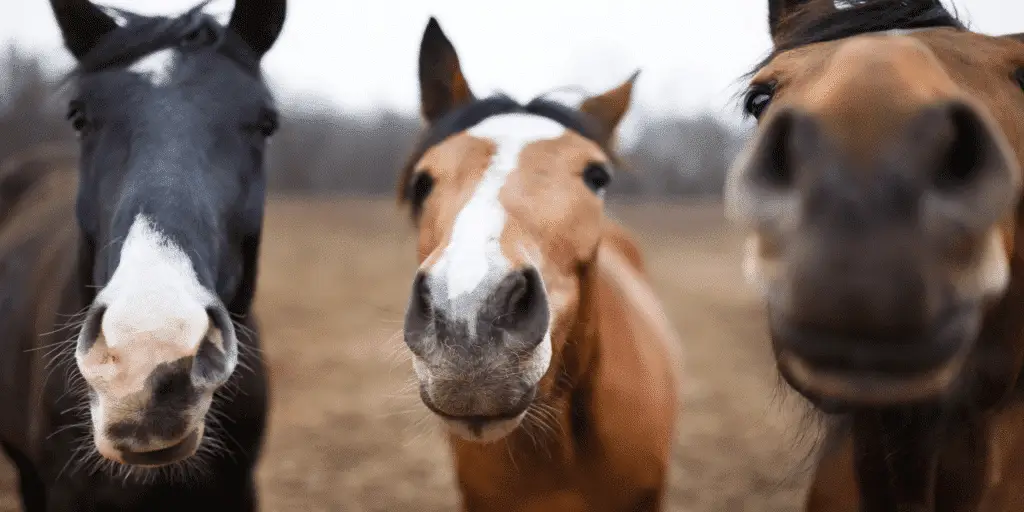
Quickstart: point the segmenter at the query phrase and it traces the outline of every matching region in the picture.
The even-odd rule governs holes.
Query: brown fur
[[[564,347],[545,380],[550,383],[543,402],[552,413],[538,413],[538,419],[523,425],[507,438],[491,445],[480,445],[450,437],[457,476],[466,511],[502,510],[528,512],[616,511],[660,511],[668,472],[678,399],[678,343],[656,303],[637,303],[636,294],[653,297],[644,275],[612,244],[602,243],[594,268],[585,275],[580,316],[573,320],[561,343]],[[620,231],[613,224],[607,231]],[[575,408],[580,417],[572,417]]]

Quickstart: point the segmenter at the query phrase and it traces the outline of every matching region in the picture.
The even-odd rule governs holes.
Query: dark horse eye
[[[584,170],[583,175],[583,179],[588,188],[595,192],[601,192],[608,186],[611,180],[611,175],[606,165],[598,163],[590,163]]]
[[[279,118],[276,112],[269,110],[264,112],[258,125],[258,129],[262,136],[269,137],[276,133],[279,127]]]
[[[1019,86],[1024,90],[1024,67],[1017,69],[1014,74],[1014,78]]]
[[[753,84],[745,95],[744,104],[744,110],[748,114],[756,119],[760,119],[774,97],[775,89],[774,84]]]
[[[434,183],[433,177],[425,171],[419,171],[413,179],[407,192],[407,198],[412,206],[414,215],[418,216],[422,209],[425,201],[433,189]]]
[[[84,112],[84,107],[79,101],[72,101],[69,105],[68,111],[66,117],[71,123],[74,130],[80,134],[87,128],[88,122]]]

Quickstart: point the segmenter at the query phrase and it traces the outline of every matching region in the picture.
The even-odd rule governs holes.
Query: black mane
[[[251,74],[259,74],[259,60],[245,44],[211,16],[204,13],[203,8],[212,0],[207,0],[176,17],[150,17],[119,10],[112,10],[127,20],[127,24],[109,33],[81,59],[71,75],[81,75],[129,65],[142,58],[155,52],[180,45],[191,37],[212,37],[219,51],[230,58]]]
[[[421,138],[401,174],[399,182],[400,199],[405,202],[408,198],[407,183],[414,171],[413,167],[429,149],[451,136],[467,130],[489,118],[503,114],[520,113],[536,115],[550,119],[577,133],[587,139],[599,145],[605,153],[614,158],[613,153],[601,136],[601,130],[590,117],[580,111],[556,102],[539,97],[524,105],[503,94],[497,94],[486,98],[475,100],[449,113],[430,126]]]
[[[830,0],[821,0],[808,5],[782,20],[775,45],[771,54],[756,67],[755,71],[763,67],[781,53],[811,44],[832,41],[872,32],[934,28],[954,28],[960,30],[968,30],[959,18],[944,7],[940,0],[849,0],[844,8],[834,8]]]

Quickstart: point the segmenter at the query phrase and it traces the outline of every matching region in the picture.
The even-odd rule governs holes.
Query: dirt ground
[[[345,200],[301,200],[274,199],[268,211],[258,306],[274,388],[271,427],[259,473],[263,511],[433,512],[458,510],[449,458],[441,431],[427,415],[410,387],[411,371],[399,333],[414,263],[413,232],[391,201]],[[741,280],[738,238],[724,225],[719,204],[616,206],[613,214],[634,230],[641,241],[656,288],[685,343],[685,390],[668,496],[668,511],[797,511],[807,482],[813,436],[801,435],[806,426],[802,402],[782,388],[772,366],[759,306]],[[0,512],[18,511],[12,473],[0,463]]]

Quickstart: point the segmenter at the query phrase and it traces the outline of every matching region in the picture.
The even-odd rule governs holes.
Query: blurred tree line
[[[369,113],[345,111],[319,98],[301,97],[282,101],[282,126],[270,145],[270,181],[273,190],[292,193],[335,193],[365,195],[390,195],[394,193],[396,176],[412,148],[422,123],[415,115],[386,110]],[[632,145],[622,148],[621,155],[627,169],[617,175],[611,191],[613,195],[651,197],[720,196],[726,169],[744,142],[744,136],[710,115],[679,117],[645,115]],[[73,143],[74,135],[64,118],[66,103],[64,92],[36,57],[12,47],[0,53],[0,162],[21,149],[40,143]]]

